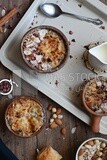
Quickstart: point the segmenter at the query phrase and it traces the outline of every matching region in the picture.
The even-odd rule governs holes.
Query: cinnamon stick
[[[17,13],[17,8],[13,8],[12,10],[0,19],[0,28],[2,26],[11,18]]]

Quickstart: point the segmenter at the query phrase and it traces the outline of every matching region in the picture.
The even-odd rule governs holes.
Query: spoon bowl
[[[95,19],[91,18],[78,15],[75,14],[62,11],[62,10],[57,4],[51,3],[43,3],[45,4],[41,4],[39,7],[42,13],[48,17],[53,18],[60,16],[62,14],[66,14],[71,16],[75,18],[80,20],[85,21],[92,23],[96,25],[101,25],[103,23],[100,19],[96,18]]]
[[[63,13],[61,9],[58,5],[51,3],[46,3],[41,5],[40,4],[40,9],[43,13],[45,15],[48,17],[53,17],[54,18],[59,16]]]

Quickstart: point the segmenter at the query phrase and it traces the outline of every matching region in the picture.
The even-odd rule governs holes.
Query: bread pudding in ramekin
[[[34,70],[44,73],[50,73],[55,71],[61,68],[65,63],[68,56],[69,50],[69,45],[66,37],[61,31],[54,27],[48,26],[38,26],[28,31],[24,36],[21,43],[21,50],[22,56],[27,65]]]
[[[30,137],[37,134],[43,127],[44,123],[44,118],[45,120],[43,106],[41,105],[39,101],[32,97],[24,96],[14,99],[11,103],[10,103],[6,110],[5,114],[5,118],[6,124],[9,130],[15,134],[16,135],[22,137]]]

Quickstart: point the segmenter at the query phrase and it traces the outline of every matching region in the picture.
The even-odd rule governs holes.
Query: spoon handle
[[[64,12],[61,13],[66,14],[67,14],[72,16],[80,20],[84,21],[95,24],[96,25],[100,25],[104,23],[99,19],[95,19],[91,18],[78,15],[70,13]]]

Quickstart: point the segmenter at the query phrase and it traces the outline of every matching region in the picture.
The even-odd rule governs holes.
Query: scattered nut
[[[84,152],[83,149],[80,149],[78,155],[79,156],[83,155]]]
[[[99,157],[101,157],[103,153],[99,151],[96,153]]]
[[[52,118],[55,118],[53,119],[57,118],[57,115],[56,114],[53,114]]]
[[[93,146],[94,144],[95,143],[91,140],[87,142],[87,144]]]
[[[61,114],[62,111],[61,108],[57,108],[56,113],[57,115]]]
[[[52,105],[50,103],[48,106],[48,111],[51,111],[52,109]]]
[[[61,129],[61,133],[64,137],[66,135],[67,131],[65,127]]]
[[[58,127],[58,126],[54,121],[51,125],[50,123],[50,128],[53,129]]]
[[[58,125],[62,125],[62,121],[60,119],[56,118],[55,121],[56,124]]]
[[[50,123],[53,123],[54,121],[54,119],[52,117],[50,120]]]
[[[55,113],[56,113],[56,108],[52,108],[52,112]]]
[[[104,143],[101,143],[101,147],[104,148],[106,147],[106,143],[102,142]]]
[[[63,117],[64,116],[59,114],[57,117],[59,118],[57,119],[62,119]]]
[[[100,141],[96,139],[94,142],[95,144],[99,144],[100,142]]]
[[[61,125],[62,125],[62,120],[61,119],[63,118],[63,114],[62,116],[61,113],[62,111],[60,107],[56,108],[51,106],[53,105],[49,104],[47,109],[49,109],[47,110],[52,112],[52,114],[49,120],[50,125],[49,126],[51,129],[56,128]],[[66,133],[65,129],[64,131],[62,130],[63,134],[62,132],[63,136],[65,131]]]

